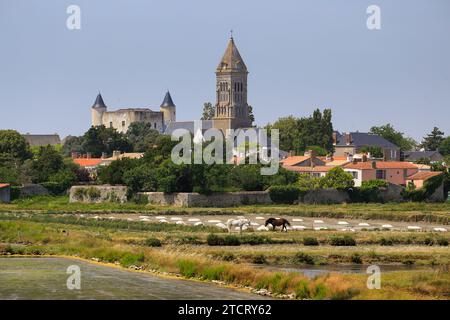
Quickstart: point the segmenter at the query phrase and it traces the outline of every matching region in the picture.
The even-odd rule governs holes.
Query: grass
[[[115,220],[75,219],[71,216],[45,215],[0,214],[0,254],[47,255],[67,255],[119,264],[124,267],[139,266],[146,270],[155,270],[177,274],[187,278],[222,281],[232,285],[266,289],[278,295],[292,294],[301,299],[448,299],[450,276],[445,266],[450,264],[449,247],[438,245],[436,240],[430,245],[429,237],[436,239],[449,236],[426,233],[367,231],[352,233],[352,237],[356,240],[358,246],[330,246],[331,237],[347,235],[341,232],[322,231],[318,232],[276,233],[260,238],[247,234],[236,238],[241,242],[243,238],[250,244],[231,247],[205,245],[210,232],[207,228],[162,224],[155,226],[149,223],[143,228],[140,223],[124,225]],[[301,274],[293,272],[277,272],[251,266],[246,263],[267,264],[293,264],[356,263],[372,264],[399,263],[410,263],[443,266],[441,271],[396,272],[383,275],[382,290],[368,290],[366,286],[367,275],[354,275],[332,274],[309,279]],[[302,244],[305,237],[312,237],[313,233],[320,246],[306,246]],[[163,248],[146,246],[146,239],[156,239],[164,244]],[[391,246],[381,246],[379,242],[381,237],[395,240]],[[398,240],[405,243],[406,239],[423,244],[398,245]],[[277,243],[289,239],[290,242]],[[180,244],[182,238],[185,244]]]
[[[71,213],[75,212],[94,213],[128,213],[132,212],[154,214],[211,214],[215,215],[222,214],[233,214],[240,215],[258,212],[309,217],[352,218],[371,220],[385,220],[417,222],[421,221],[445,224],[450,224],[450,201],[439,203],[420,203],[414,202],[378,204],[374,203],[366,204],[359,203],[332,205],[308,205],[304,204],[294,205],[258,205],[227,208],[187,208],[130,203],[121,204],[113,203],[69,203],[68,196],[38,196],[33,198],[15,200],[10,204],[0,204],[0,212],[34,212],[57,213]]]

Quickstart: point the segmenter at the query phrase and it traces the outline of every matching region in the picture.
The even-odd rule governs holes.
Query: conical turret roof
[[[247,72],[247,68],[234,42],[233,36],[231,37],[228,43],[227,47],[223,56],[217,68],[217,72],[224,71]]]
[[[100,92],[99,92],[97,96],[93,106],[91,107],[94,108],[102,107],[106,108],[107,107],[104,102]]]
[[[163,101],[161,105],[161,107],[175,107],[175,105],[173,101],[169,91],[167,91]]]

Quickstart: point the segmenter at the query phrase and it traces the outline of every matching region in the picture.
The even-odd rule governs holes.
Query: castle
[[[249,106],[247,102],[247,80],[248,70],[235,44],[233,37],[231,37],[224,54],[216,70],[216,94],[215,113],[213,119],[209,120],[202,120],[202,126],[203,130],[214,128],[222,130],[225,133],[227,129],[249,128],[252,124],[249,115]],[[176,122],[176,107],[168,90],[158,112],[147,108],[135,108],[121,109],[114,111],[108,111],[106,106],[100,93],[98,94],[94,104],[91,109],[92,122],[92,126],[102,125],[113,128],[120,132],[125,133],[131,123],[136,122],[150,123],[154,129],[161,133],[170,134],[173,130],[181,128],[187,129],[194,134],[194,121],[190,121]]]

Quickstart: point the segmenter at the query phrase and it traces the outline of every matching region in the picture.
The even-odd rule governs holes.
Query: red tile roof
[[[294,166],[287,166],[283,165],[283,168],[290,171],[301,172],[307,173],[310,172],[327,172],[335,167],[332,166],[317,166],[313,167],[307,166],[308,167]]]
[[[73,159],[74,163],[75,163],[83,167],[87,167],[96,166],[100,164],[103,160],[104,159],[98,158],[75,158],[77,159]]]
[[[0,189],[3,188],[10,186],[10,184],[0,183]]]
[[[407,180],[422,180],[424,181],[429,179],[435,176],[438,176],[442,174],[442,172],[419,172],[407,177]]]
[[[375,162],[376,166],[374,169],[372,166],[372,161],[368,161],[366,162],[362,162],[350,163],[343,166],[344,168],[349,169],[358,169],[362,170],[379,169],[419,169],[416,165],[409,162],[393,161],[392,162],[378,161]]]
[[[306,160],[310,158],[309,156],[292,156],[282,160],[281,163],[284,165],[289,166],[293,166]]]

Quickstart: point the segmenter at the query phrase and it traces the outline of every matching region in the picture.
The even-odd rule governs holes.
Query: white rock
[[[196,226],[200,226],[204,225],[203,222],[199,222],[201,221],[197,222],[193,225]]]
[[[97,216],[94,216],[93,219],[99,219],[101,217]]]
[[[148,216],[139,216],[140,219],[149,218]]]
[[[380,227],[385,228],[393,228],[393,226],[389,224],[384,224]]]
[[[265,220],[265,218],[260,216],[254,218],[257,220]]]
[[[215,226],[223,229],[227,229],[227,226],[225,224],[221,223],[217,223]]]
[[[183,221],[176,221],[176,224],[180,225],[184,225],[187,224]]]
[[[162,223],[167,223],[169,222],[165,219],[160,219],[159,222]]]
[[[261,225],[261,226],[257,228],[257,231],[268,231],[270,230],[266,227]]]
[[[408,226],[407,229],[410,230],[419,230],[422,228],[419,226]]]
[[[371,226],[367,223],[360,223],[357,225],[362,226]]]
[[[141,218],[140,221],[144,221],[147,222],[151,220],[148,218]]]
[[[338,225],[348,225],[348,222],[344,221],[338,221]]]
[[[324,223],[324,221],[322,220],[314,220],[314,223]]]
[[[201,220],[197,218],[196,218],[189,218],[188,221],[191,222],[196,222]]]
[[[208,223],[220,223],[223,221],[219,220],[208,220]]]
[[[110,216],[112,217],[108,217],[108,219],[113,220],[117,218]]]
[[[261,224],[254,222],[249,223],[252,225],[250,226],[258,226]]]
[[[329,228],[325,227],[315,227],[314,230],[318,231],[322,230],[326,230]]]
[[[182,221],[183,219],[179,217],[171,217],[170,220],[173,221]]]
[[[303,230],[307,227],[300,225],[295,225],[291,227],[295,230]]]
[[[131,218],[127,218],[127,221],[133,221],[135,220]]]
[[[292,219],[293,222],[303,222],[303,219],[293,218],[295,219]]]
[[[441,232],[445,232],[449,231],[445,228],[441,227],[437,227],[433,228],[434,231]]]
[[[162,216],[156,216],[155,219],[161,220],[162,219],[166,219],[166,217]]]

